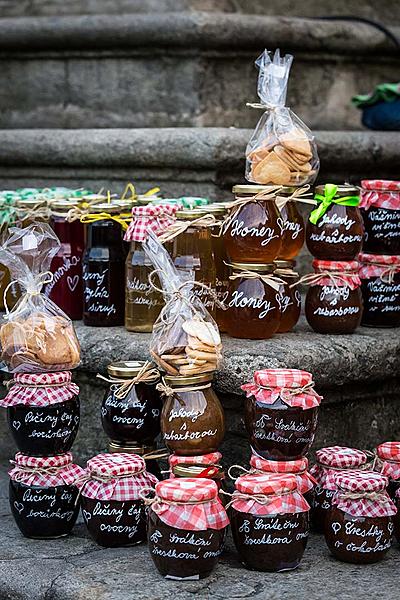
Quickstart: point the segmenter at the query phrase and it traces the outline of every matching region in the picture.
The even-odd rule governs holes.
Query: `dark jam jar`
[[[299,279],[299,275],[294,269],[295,265],[295,261],[288,261],[278,260],[274,262],[276,267],[274,272],[274,276],[283,281],[279,289],[277,296],[280,309],[280,313],[281,317],[277,333],[284,333],[292,330],[298,321],[301,313],[301,295],[296,285]]]
[[[397,492],[400,488],[400,442],[384,442],[377,447],[376,451],[379,461],[378,465],[382,474],[388,478],[388,486],[387,491],[394,502],[395,500]]]
[[[283,219],[275,203],[276,191],[272,191],[269,186],[245,185],[238,185],[233,187],[233,192],[236,196],[237,203],[230,208],[230,212],[223,226],[222,232],[227,254],[231,262],[264,264],[273,262],[279,255],[282,243],[283,227]]]
[[[160,394],[155,387],[161,376],[152,363],[142,361],[112,362],[107,368],[109,386],[104,396],[101,408],[101,418],[104,431],[112,442],[123,445],[127,442],[137,445],[153,445],[156,438],[160,432],[160,417],[162,405]]]
[[[337,489],[332,500],[332,508],[327,514],[325,526],[325,539],[328,547],[334,557],[341,561],[358,564],[369,564],[377,562],[384,558],[392,544],[393,524],[393,517],[397,511],[396,507],[386,492],[387,480],[383,475],[369,471],[350,471],[337,474],[335,478]]]
[[[8,421],[11,433],[19,451],[30,456],[51,456],[68,452],[71,448],[78,432],[80,417],[79,387],[71,381],[71,372],[64,371],[53,373],[27,374],[15,374],[11,387],[6,397],[0,401],[0,406],[7,407]]]
[[[358,205],[360,201],[358,188],[349,186],[336,186],[329,183],[324,186],[317,186],[315,198],[319,204],[317,208],[311,212],[306,229],[306,242],[308,250],[315,258],[328,261],[350,261],[356,258],[362,247],[364,231],[363,220]]]
[[[109,453],[121,453],[139,455],[145,462],[147,472],[155,476],[159,480],[164,478],[158,461],[168,457],[168,452],[164,449],[157,449],[156,446],[138,445],[134,442],[133,443],[127,442],[123,444],[116,442],[109,442]]]
[[[227,308],[224,317],[226,332],[233,337],[248,339],[268,339],[278,330],[281,318],[279,299],[279,291],[284,282],[274,277],[274,265],[236,263],[232,263],[232,272],[229,279],[229,293],[225,304]]]
[[[12,514],[20,531],[25,537],[37,539],[49,539],[63,537],[70,533],[76,521],[79,512],[78,489],[74,484],[75,480],[83,474],[83,470],[73,462],[71,453],[49,457],[31,457],[18,453],[15,457],[14,468],[10,471],[9,498]]]
[[[207,577],[214,569],[222,552],[226,531],[229,521],[224,507],[218,499],[218,488],[215,482],[204,478],[175,478],[160,482],[156,486],[156,495],[149,510],[148,529],[148,547],[155,565],[161,575],[169,579],[201,579]],[[180,505],[178,513],[176,504]]]
[[[354,332],[361,322],[363,307],[361,288],[361,283],[358,273],[358,261],[342,262],[314,260],[313,265],[316,275],[304,277],[310,284],[305,301],[305,312],[307,320],[311,328],[318,333],[347,334]]]
[[[101,454],[94,457],[87,462],[85,473],[80,482],[82,515],[89,532],[94,541],[104,547],[117,547],[135,545],[145,541],[146,537],[146,509],[142,496],[144,492],[154,487],[157,481],[156,477],[147,472],[145,462],[141,457],[133,454],[119,453]]]
[[[360,253],[360,269],[359,273],[361,281],[361,287],[364,305],[364,309],[361,323],[365,326],[376,327],[396,327],[400,326],[400,256],[372,255],[373,254]]]
[[[124,321],[124,299],[123,288],[125,265],[125,251],[123,246],[122,229],[118,216],[121,210],[119,204],[109,203],[97,204],[91,208],[94,215],[93,220],[83,218],[84,222],[88,222],[87,239],[87,244],[83,259],[83,296],[84,300],[83,321],[85,325],[104,327],[122,325]]]
[[[361,183],[362,188],[361,193],[361,210],[364,221],[365,230],[365,234],[363,246],[363,251],[368,253],[380,255],[400,255],[400,181],[378,180],[363,180]]]
[[[315,392],[311,374],[307,372],[293,369],[268,369],[254,372],[253,381],[242,386],[247,396],[245,403],[245,424],[253,451],[263,458],[271,460],[296,460],[307,454],[313,442],[317,426],[318,408],[322,398]]]
[[[278,256],[278,260],[289,261],[294,259],[299,253],[303,246],[305,238],[305,227],[304,220],[299,210],[298,203],[298,199],[293,198],[293,194],[296,195],[298,188],[284,187],[279,191],[276,201],[283,221],[282,245]],[[288,200],[289,197],[293,199]]]
[[[280,572],[294,569],[299,566],[305,550],[309,534],[309,506],[302,495],[297,489],[296,479],[293,475],[281,474],[260,475],[245,475],[237,479],[235,483],[235,491],[232,497],[231,512],[230,516],[233,539],[241,561],[248,569],[260,571]]]

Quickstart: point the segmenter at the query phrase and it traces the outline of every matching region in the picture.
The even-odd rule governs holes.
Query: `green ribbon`
[[[0,228],[14,224],[16,220],[16,214],[15,209],[12,205],[12,201],[8,199],[0,200]]]
[[[358,206],[360,202],[360,198],[357,196],[336,197],[338,186],[331,184],[326,184],[324,188],[324,195],[317,194],[313,197],[319,204],[317,208],[312,211],[309,217],[309,221],[315,225],[318,221],[328,210],[332,204],[335,204],[347,206]]]

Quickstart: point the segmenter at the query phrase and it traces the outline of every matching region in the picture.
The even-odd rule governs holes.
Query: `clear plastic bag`
[[[166,303],[154,325],[150,346],[150,354],[159,367],[171,375],[191,376],[214,371],[220,366],[222,346],[218,326],[199,298],[192,292],[195,286],[207,287],[202,284],[191,280],[188,274],[176,269],[168,253],[154,234],[150,233],[143,245],[144,250],[154,266],[161,282],[163,295]]]
[[[0,248],[0,263],[6,265],[10,271],[12,282],[17,282],[23,291],[22,296],[10,312],[6,305],[6,313],[0,328],[0,339],[3,361],[12,373],[31,373],[66,370],[76,367],[80,360],[80,347],[71,321],[54,302],[41,293],[42,285],[51,280],[52,275],[49,269],[52,259],[60,247],[60,242],[50,226],[44,223],[33,223],[25,228],[10,228],[8,237]]]
[[[285,105],[289,73],[293,58],[290,54],[281,58],[279,48],[273,56],[266,49],[255,62],[259,69],[258,94],[262,104],[248,104],[255,108],[264,108],[265,112],[260,119],[246,148],[246,179],[251,182],[262,184],[298,186],[311,183],[316,179],[319,168],[319,161],[315,139],[309,128]]]

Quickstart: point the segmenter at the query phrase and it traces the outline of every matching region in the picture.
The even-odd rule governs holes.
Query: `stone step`
[[[296,54],[289,85],[288,103],[312,129],[360,129],[360,112],[349,104],[352,95],[368,91],[381,81],[397,81],[400,59],[394,44],[381,32],[365,24],[359,23],[219,12],[151,12],[153,13],[24,17],[0,19],[0,89],[7,89],[7,94],[0,94],[0,128],[49,128],[144,127],[192,126],[254,127],[261,112],[245,107],[246,102],[257,100],[255,59],[264,48],[280,47]]]

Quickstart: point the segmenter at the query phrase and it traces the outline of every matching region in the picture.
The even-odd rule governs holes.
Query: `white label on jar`
[[[236,290],[232,293],[232,297],[228,305],[229,308],[250,308],[260,311],[258,317],[259,319],[263,319],[269,312],[276,309],[276,306],[272,306],[270,300],[262,300],[252,297],[248,297],[244,295],[241,291]]]
[[[86,306],[85,311],[89,313],[103,313],[109,316],[116,314],[117,311],[114,303],[110,304],[109,303],[110,296],[104,284],[105,278],[109,270],[110,269],[104,269],[98,273],[87,272],[84,265],[83,281],[87,284],[90,282],[94,285],[91,287],[84,285],[84,297]]]
[[[239,221],[238,219],[234,219],[231,224],[230,237],[251,237],[262,238],[260,245],[263,247],[267,246],[273,239],[279,238],[284,229],[284,223],[282,219],[277,219],[278,227],[280,231],[268,226],[250,227],[245,226],[244,221]]]

